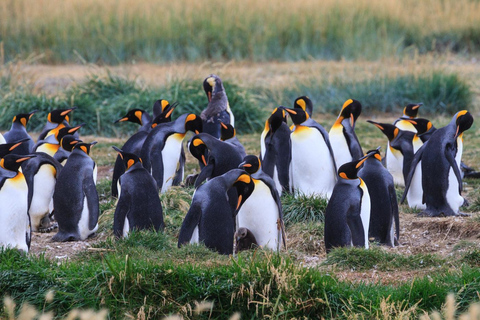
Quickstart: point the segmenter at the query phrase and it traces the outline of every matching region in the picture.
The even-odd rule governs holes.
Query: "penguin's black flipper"
[[[155,147],[150,153],[151,159],[155,159],[155,161],[153,161],[149,164],[151,165],[150,169],[146,169],[151,173],[155,180],[157,184],[157,189],[161,191],[161,190],[163,183],[164,168],[163,165],[163,158],[161,152],[162,152],[161,148],[159,148]]]
[[[451,166],[458,181],[459,187],[459,193],[461,194],[463,188],[462,183],[462,179],[460,171],[458,166],[455,160],[455,153],[457,152],[457,148],[452,145],[447,145],[445,149],[445,155],[450,165]]]
[[[117,184],[120,177],[125,171],[125,166],[123,161],[119,155],[118,154],[115,163],[112,177],[111,192],[112,196],[114,197],[118,197],[118,188]]]
[[[202,169],[195,182],[195,183],[194,187],[197,188],[201,185],[201,183],[212,176],[214,168],[215,168],[214,163],[213,164],[210,160],[207,165],[203,168]]]
[[[365,247],[365,237],[363,225],[360,215],[357,215],[353,216],[347,213],[347,224],[350,230],[352,239],[352,243],[354,246],[361,247]]]
[[[127,215],[130,210],[130,206],[132,202],[130,193],[126,190],[122,190],[121,196],[118,201],[114,215],[114,219],[113,230],[115,237],[119,238],[123,236],[123,231],[124,227],[125,219]]]
[[[408,173],[408,175],[405,180],[405,188],[404,193],[400,201],[401,204],[403,204],[405,200],[415,172],[417,166],[420,161],[421,161],[423,153],[427,144],[427,142],[421,146],[417,151],[414,156],[412,161],[411,162],[410,169]]]
[[[183,145],[182,143],[181,151],[178,164],[179,164],[175,173],[175,175],[172,182],[172,186],[179,186],[183,179],[183,167],[184,169],[186,159]]]
[[[181,227],[179,235],[178,245],[179,249],[182,245],[189,243],[192,237],[193,233],[195,229],[199,224],[202,213],[201,207],[201,203],[194,202],[187,213]]]
[[[347,142],[348,147],[353,159],[357,159],[362,158],[364,154],[359,141],[355,133],[354,128],[349,124],[350,120],[350,119],[343,120],[349,123],[345,125],[343,125],[343,132]]]
[[[83,184],[83,192],[86,198],[89,212],[89,230],[93,230],[97,224],[99,215],[99,198],[96,189],[92,174],[86,170]]]

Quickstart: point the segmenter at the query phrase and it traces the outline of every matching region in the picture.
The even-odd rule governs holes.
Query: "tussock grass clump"
[[[281,197],[282,202],[282,206],[284,217],[285,224],[289,224],[301,222],[317,221],[322,222],[324,221],[324,217],[325,211],[327,204],[327,199],[316,196],[311,196],[303,194],[286,194]]]
[[[208,101],[202,87],[201,82],[183,81],[170,83],[167,87],[155,88],[147,88],[142,86],[136,81],[113,75],[109,73],[107,77],[90,76],[86,81],[70,88],[64,94],[53,97],[49,97],[42,93],[38,94],[33,93],[32,85],[16,86],[6,77],[0,78],[0,128],[5,130],[9,128],[14,115],[18,113],[36,110],[42,111],[34,115],[28,125],[28,129],[32,131],[40,131],[44,124],[49,111],[59,108],[78,107],[71,116],[71,124],[86,123],[86,126],[81,129],[81,134],[94,134],[106,136],[117,136],[128,133],[133,133],[138,128],[133,124],[113,124],[114,121],[124,116],[128,110],[135,108],[144,109],[151,113],[154,102],[159,99],[166,99],[171,102],[176,101],[180,103],[174,114],[174,118],[183,113],[190,112],[198,114],[207,106]],[[236,128],[239,133],[245,133],[259,131],[263,126],[263,120],[266,116],[263,109],[259,108],[253,95],[247,90],[231,83],[225,83],[225,88],[228,95],[231,108],[236,117]]]
[[[214,0],[208,5],[182,0],[173,2],[162,0],[143,2],[128,0],[84,1],[78,0],[65,2],[60,0],[49,1],[41,4],[30,0],[13,0],[0,2],[0,37],[3,41],[1,60],[8,60],[34,52],[41,53],[44,61],[52,63],[71,61],[108,63],[113,64],[138,60],[156,62],[187,60],[194,61],[226,59],[275,60],[289,60],[326,58],[331,59],[351,58],[375,59],[387,56],[433,51],[476,52],[480,49],[480,29],[478,22],[480,7],[476,1],[465,0],[429,1],[416,2],[411,0],[386,3],[382,1],[321,1],[305,0],[292,3],[288,1],[226,1]]]
[[[338,114],[345,100],[349,98],[355,98],[362,103],[364,113],[389,112],[401,113],[405,105],[414,102],[423,102],[422,114],[431,115],[442,113],[453,114],[461,108],[471,108],[473,95],[468,85],[457,75],[438,71],[419,75],[410,74],[397,76],[378,76],[365,80],[347,79],[340,77],[329,80],[316,78],[276,92],[267,94],[276,98],[276,103],[281,104],[285,101],[292,101],[300,95],[307,95],[320,107],[319,112]]]
[[[327,256],[325,264],[330,265],[334,264],[338,267],[347,269],[362,270],[376,269],[381,271],[396,270],[412,270],[425,268],[436,267],[445,263],[445,260],[432,254],[418,254],[407,256],[388,252],[378,247],[373,247],[367,250],[360,248],[337,248],[331,251]]]

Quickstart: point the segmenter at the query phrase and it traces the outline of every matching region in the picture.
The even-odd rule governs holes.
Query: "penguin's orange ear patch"
[[[80,146],[80,147],[84,152],[88,154],[88,150],[86,146]]]
[[[142,119],[141,121],[142,116],[142,112],[141,111],[137,111],[136,110],[135,115],[139,120],[141,124],[142,123]]]
[[[344,179],[348,179],[347,174],[346,176],[345,172],[341,172],[340,174],[339,172],[339,176]]]
[[[353,100],[352,99],[348,99],[343,105],[342,108],[343,109],[352,103],[353,103]]]
[[[196,138],[198,139],[196,139],[192,142],[195,147],[197,147],[202,144],[204,144],[204,142],[200,139]]]
[[[298,105],[304,110],[306,110],[306,103],[304,99],[299,99],[297,102]]]
[[[186,122],[192,121],[196,119],[198,117],[194,114],[189,114],[186,119]]]
[[[132,159],[131,159],[127,161],[127,169],[129,169],[133,164],[134,166],[135,161]]]
[[[20,121],[22,124],[22,125],[26,127],[27,123],[27,119],[23,117],[20,119]]]
[[[382,159],[380,155],[379,154],[375,154],[374,156],[377,160],[381,161]]]
[[[161,105],[162,109],[162,113],[164,111],[165,107],[169,105],[169,102],[166,100],[162,100]]]

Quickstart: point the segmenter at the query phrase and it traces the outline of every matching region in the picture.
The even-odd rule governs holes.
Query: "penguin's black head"
[[[381,147],[380,146],[375,149],[367,151],[366,156],[370,154],[372,154],[368,157],[372,157],[381,162],[382,160],[381,154],[380,151]]]
[[[15,115],[12,121],[14,123],[19,123],[26,127],[28,122],[30,119],[38,110],[35,110],[29,113],[23,113]]]
[[[80,142],[74,145],[73,150],[74,150],[78,149],[83,151],[84,152],[88,155],[89,155],[91,148],[93,145],[97,144],[97,141],[94,141],[90,143]]]
[[[271,131],[274,132],[283,124],[281,123],[287,123],[287,116],[284,107],[280,106],[279,108],[275,108],[270,116],[267,121]]]
[[[60,146],[65,150],[69,152],[71,152],[76,144],[80,142],[82,142],[82,140],[77,139],[72,135],[68,134],[68,135],[63,136],[60,141]]]
[[[204,142],[201,138],[194,136],[189,146],[190,153],[198,160],[203,162],[202,163],[206,166],[207,165],[208,155],[208,149]]]
[[[300,108],[304,110],[304,111],[308,113],[308,110],[312,110],[313,108],[313,104],[309,97],[305,96],[300,96],[302,97],[298,97],[294,102],[294,109],[296,108]]]
[[[378,150],[372,150],[374,151],[369,151],[365,156],[355,161],[349,162],[342,165],[338,170],[338,176],[343,179],[348,180],[356,179],[358,178],[357,174],[363,163],[364,162],[370,157],[374,155],[377,151]]]
[[[300,108],[291,109],[287,108],[281,107],[284,110],[288,112],[292,120],[295,125],[299,125],[309,119],[309,116],[307,112]]]
[[[403,114],[411,119],[416,118],[418,113],[419,108],[424,104],[422,103],[415,103],[411,104],[407,104],[403,111]]]
[[[164,112],[167,107],[170,106],[169,102],[167,100],[163,99],[158,99],[160,100],[155,101],[153,108],[153,110],[158,110],[159,114],[160,113]],[[155,114],[155,111],[154,112]]]
[[[348,99],[343,105],[340,114],[335,123],[341,124],[340,123],[345,119],[350,119],[350,123],[353,129],[356,121],[360,115],[362,110],[362,106],[360,102],[356,100],[352,99]]]
[[[467,110],[463,110],[458,112],[455,116],[456,116],[456,125],[457,127],[456,132],[455,139],[459,136],[465,131],[469,129],[472,125],[474,120],[473,121],[473,117]]]
[[[374,125],[380,129],[385,136],[387,136],[387,137],[390,142],[396,137],[397,137],[400,131],[400,129],[399,129],[393,125],[388,123],[381,123],[375,122],[371,120],[368,120],[366,121]]]
[[[4,157],[12,151],[23,143],[29,141],[28,137],[27,139],[23,139],[16,142],[10,143],[0,144],[0,158],[2,158]]]
[[[212,74],[206,78],[203,82],[203,87],[206,94],[209,102],[212,100],[213,95],[218,92],[223,90],[223,86],[222,81],[217,75]]]
[[[221,125],[220,130],[221,128],[221,133],[220,140],[224,141],[232,138],[236,136],[236,132],[234,128],[231,124],[225,124],[222,122],[220,122]]]
[[[128,112],[124,117],[123,117],[115,121],[114,123],[123,122],[127,121],[135,123],[141,125],[143,125],[142,117],[145,112],[145,110],[139,109],[133,109],[129,111]]]
[[[36,157],[36,155],[25,155],[9,154],[0,160],[0,167],[1,167],[7,170],[13,171],[17,172],[20,167],[22,163],[23,162],[31,158]]]
[[[115,146],[112,146],[113,149],[117,151],[125,166],[127,172],[134,164],[135,164],[139,162],[142,163],[142,162],[141,158],[136,155],[137,154],[129,153],[125,152]]]
[[[178,104],[179,103],[173,103],[171,106],[169,103],[157,117],[156,116],[152,123],[151,128],[155,128],[158,125],[162,123],[172,122],[171,121],[171,116],[175,108]],[[167,100],[163,100],[161,101],[165,101]]]
[[[260,160],[257,156],[253,155],[246,155],[248,156],[244,157],[243,162],[239,164],[238,168],[243,169],[247,172],[247,173],[252,174],[256,173],[260,168],[261,166],[261,162]]]
[[[60,129],[55,132],[55,137],[59,143],[63,137],[67,135],[72,135],[85,125],[85,123],[83,123],[77,126],[73,127],[71,127],[67,126]]]
[[[185,130],[188,131],[188,130],[193,132],[196,134],[201,133],[203,129],[203,123],[200,117],[194,114],[188,114],[188,115],[185,120]]]
[[[417,131],[417,135],[419,135],[423,134],[427,132],[433,128],[433,124],[430,121],[430,120],[423,118],[417,118],[413,119],[406,119],[405,121],[412,123],[412,124],[415,128]]]
[[[60,124],[65,120],[69,123],[69,118],[68,114],[74,110],[78,108],[76,107],[71,107],[73,108],[65,109],[56,109],[50,112],[47,117],[48,121],[53,123]]]
[[[240,210],[239,209],[252,193],[255,187],[255,185],[252,178],[251,178],[249,174],[245,173],[243,173],[238,177],[233,185],[237,190],[238,198],[238,200],[236,210]]]

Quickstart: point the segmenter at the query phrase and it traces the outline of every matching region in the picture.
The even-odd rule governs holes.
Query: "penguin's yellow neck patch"
[[[18,183],[22,183],[25,182],[25,178],[22,172],[18,172],[15,177],[11,178],[10,181],[16,184]]]
[[[39,152],[44,152],[53,157],[58,150],[60,146],[57,144],[45,143],[38,147],[36,151]]]

